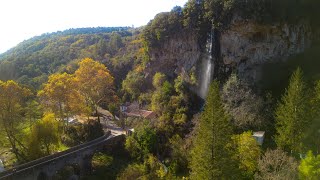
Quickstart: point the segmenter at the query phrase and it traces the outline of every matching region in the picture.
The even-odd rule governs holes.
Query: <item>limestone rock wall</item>
[[[236,15],[232,20],[229,28],[221,33],[221,37],[220,41],[221,45],[221,56],[224,64],[237,70],[241,76],[255,80],[257,78],[257,74],[253,69],[264,63],[269,62],[282,60],[286,60],[289,56],[303,52],[306,48],[310,47],[311,43],[312,35],[310,26],[306,23],[302,21],[293,25],[283,24],[263,25],[251,20],[246,20]]]
[[[150,62],[147,66],[147,73],[152,75],[156,72],[161,72],[169,76],[173,77],[177,74],[179,74],[182,72],[186,72],[190,70],[196,63],[199,59],[201,52],[197,37],[194,32],[185,32],[176,34],[162,43],[160,47],[154,48],[150,50]]]
[[[221,31],[220,41],[221,55],[221,59],[226,69],[221,72],[226,72],[232,69],[237,71],[241,78],[251,81],[256,81],[259,77],[259,66],[265,63],[275,61],[286,60],[289,56],[303,52],[307,48],[311,46],[312,32],[308,23],[301,21],[291,25],[284,23],[266,24],[262,24],[252,20],[245,19],[235,14],[226,30]],[[174,77],[178,74],[184,73],[187,77],[193,67],[198,67],[203,53],[200,48],[199,41],[195,33],[190,31],[175,34],[162,43],[159,47],[150,49],[150,54],[151,60],[147,67],[147,74],[151,76],[156,72],[162,72],[169,76]]]

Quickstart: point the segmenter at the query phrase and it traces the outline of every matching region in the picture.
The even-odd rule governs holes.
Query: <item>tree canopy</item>
[[[290,79],[289,85],[286,91],[278,105],[275,112],[276,116],[276,123],[277,135],[275,136],[275,140],[278,146],[290,152],[300,153],[303,152],[303,141],[305,134],[306,129],[309,125],[311,121],[312,113],[309,102],[308,89],[307,91],[305,83],[303,80],[302,72],[299,67],[292,75]]]
[[[231,127],[229,115],[224,111],[223,105],[220,98],[219,85],[217,81],[213,81],[210,87],[207,100],[205,106],[205,108],[201,115],[199,125],[196,130],[196,133],[193,142],[193,148],[191,154],[191,159],[190,163],[191,171],[190,179],[232,179],[238,176],[237,170],[238,163],[232,159],[232,154],[231,150],[226,147],[231,144],[232,127]]]

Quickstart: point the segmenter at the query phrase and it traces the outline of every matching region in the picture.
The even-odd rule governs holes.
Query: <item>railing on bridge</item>
[[[80,151],[81,150],[86,149],[93,146],[94,145],[96,145],[102,142],[110,137],[111,133],[109,130],[106,134],[100,137],[89,142],[84,143],[80,145],[73,147],[64,151],[60,152],[47,156],[28,162],[14,167],[13,168],[0,173],[0,179],[3,179],[9,177],[14,174],[17,173],[30,169],[49,162],[54,161],[58,159]]]

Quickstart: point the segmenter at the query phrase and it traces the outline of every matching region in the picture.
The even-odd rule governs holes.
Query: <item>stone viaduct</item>
[[[58,153],[41,158],[35,160],[15,167],[4,172],[0,173],[0,179],[9,180],[28,180],[47,179],[51,179],[61,169],[66,166],[73,166],[75,165],[79,167],[79,171],[76,177],[76,179],[86,174],[91,171],[91,161],[94,154],[98,151],[104,148],[111,148],[115,146],[125,139],[124,135],[113,136],[109,131],[103,136],[91,141],[71,148],[65,151],[59,152]]]

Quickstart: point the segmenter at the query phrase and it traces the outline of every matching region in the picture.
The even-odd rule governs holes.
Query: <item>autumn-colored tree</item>
[[[79,62],[79,67],[75,73],[75,80],[77,84],[79,91],[84,98],[87,107],[89,107],[91,111],[96,111],[97,115],[97,109],[99,105],[105,102],[111,101],[114,97],[113,90],[113,83],[114,79],[107,68],[102,64],[89,58],[86,58]],[[100,121],[99,115],[98,118]]]
[[[255,172],[256,172],[259,158],[261,154],[261,150],[259,145],[257,141],[252,136],[252,132],[248,131],[243,133],[239,135],[235,135],[231,138],[234,140],[235,144],[235,151],[234,155],[236,160],[240,162],[239,167],[242,172],[244,178],[247,179],[252,179]]]
[[[22,87],[17,83],[11,80],[4,82],[0,81],[0,121],[3,128],[10,144],[12,149],[18,160],[23,160],[27,159],[23,153],[26,149],[26,148],[18,137],[18,135],[22,133],[19,126],[23,119],[21,116],[21,112],[24,99],[31,95],[31,91],[28,89]]]
[[[30,159],[34,159],[47,155],[52,154],[54,151],[59,145],[60,144],[59,125],[58,121],[55,120],[55,117],[53,113],[48,113],[50,114],[47,114],[39,121],[32,127],[28,147],[28,156]]]
[[[81,107],[83,101],[81,101],[83,98],[77,90],[73,75],[68,74],[64,73],[62,74],[52,74],[49,78],[48,82],[44,84],[43,89],[38,92],[38,96],[39,96],[41,100],[43,105],[59,116],[59,118],[62,122],[67,117],[84,109],[82,105]]]

